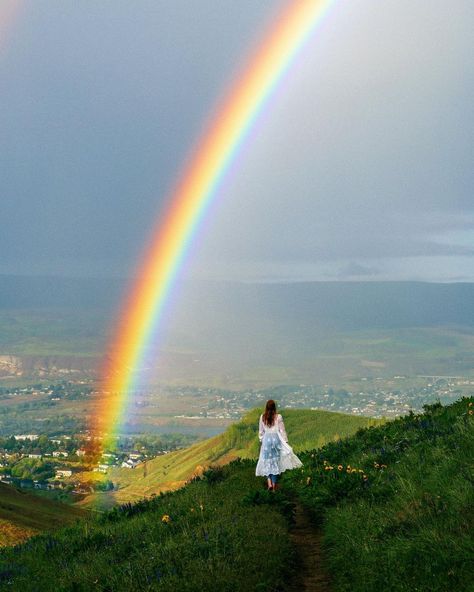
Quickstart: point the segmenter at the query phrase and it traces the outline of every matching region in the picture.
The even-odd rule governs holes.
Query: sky
[[[226,178],[194,241],[181,275],[186,278],[263,282],[317,280],[389,280],[474,281],[474,101],[474,3],[470,0],[339,0],[325,17],[274,94]],[[151,232],[162,213],[175,180],[217,102],[285,2],[281,0],[100,0],[2,0],[0,7],[0,274],[132,278]]]

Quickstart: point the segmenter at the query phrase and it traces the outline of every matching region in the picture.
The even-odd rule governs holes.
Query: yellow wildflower
[[[364,472],[363,469],[359,469],[358,471],[359,473],[363,473]]]
[[[375,468],[379,468],[380,465],[378,464],[380,463],[374,462],[374,466]]]
[[[338,465],[338,470],[341,471],[343,470],[343,466],[342,465]]]
[[[353,468],[351,471],[351,473],[356,473],[357,471],[357,469]]]
[[[170,516],[166,514],[165,513],[162,517],[161,521],[164,523],[169,523],[171,520]]]

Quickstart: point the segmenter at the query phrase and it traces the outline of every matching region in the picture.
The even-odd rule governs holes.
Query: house
[[[33,441],[37,440],[39,437],[39,435],[35,434],[21,434],[19,435],[14,435],[15,440],[20,441],[27,441],[25,440]]]
[[[142,459],[142,455],[143,456],[141,453],[134,451],[129,454],[129,458],[132,460],[138,460]]]
[[[60,457],[68,458],[68,452],[63,450],[55,450],[57,451],[53,451],[52,455],[57,458]]]
[[[42,458],[42,454],[41,450],[37,449],[35,449],[30,453],[28,454],[28,458],[35,459],[40,459]]]
[[[58,479],[70,477],[72,476],[72,470],[66,469],[57,469],[56,472],[55,479]]]
[[[77,451],[76,449],[76,454],[78,457],[82,457],[86,455],[86,451],[83,449],[78,449]]]
[[[139,462],[129,459],[125,461],[123,461],[121,467],[123,468],[127,468],[132,469],[136,468],[137,465],[138,467]]]

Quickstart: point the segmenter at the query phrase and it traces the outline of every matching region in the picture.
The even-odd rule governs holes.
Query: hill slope
[[[76,519],[84,517],[87,513],[80,509],[39,497],[0,482],[0,547],[17,543],[37,533],[51,530],[72,522]]]
[[[408,416],[381,426],[362,430],[352,436],[303,454],[304,469],[285,473],[281,491],[274,494],[262,490],[263,480],[254,479],[254,461],[239,461],[210,471],[180,490],[115,510],[91,521],[48,536],[37,537],[21,548],[0,551],[0,585],[13,591],[98,590],[120,592],[138,590],[171,592],[175,590],[213,592],[290,590],[298,558],[290,542],[288,517],[292,507],[285,494],[290,489],[322,524],[326,543],[326,563],[331,569],[333,592],[414,592],[472,592],[472,534],[474,510],[473,488],[474,422],[474,398],[462,400],[448,407],[432,406],[423,414]]]
[[[256,409],[248,413],[241,421],[230,426],[224,433],[179,451],[158,457],[134,469],[119,469],[111,470],[107,478],[119,484],[119,491],[99,493],[85,499],[84,505],[98,504],[106,507],[114,504],[137,500],[155,493],[180,487],[195,474],[200,474],[209,465],[223,465],[239,457],[253,459],[258,458],[259,444],[257,435],[260,410]],[[329,441],[355,433],[358,429],[383,423],[372,418],[318,410],[300,410],[283,410],[285,424],[290,441],[296,452],[322,445]]]
[[[459,592],[473,590],[471,572],[474,549],[472,536],[474,522],[474,397],[463,399],[445,408],[438,404],[425,407],[425,414],[407,416],[378,427],[363,431],[343,441],[328,444],[324,448],[303,454],[304,472],[284,474],[283,485],[292,488],[317,521],[322,522],[329,563],[337,592],[367,592],[383,590],[398,592],[455,590]]]

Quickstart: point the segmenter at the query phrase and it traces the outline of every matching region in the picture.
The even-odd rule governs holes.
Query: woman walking
[[[256,469],[256,476],[267,476],[268,491],[275,491],[277,484],[277,476],[286,470],[302,467],[302,463],[298,457],[294,454],[292,449],[289,445],[282,416],[277,414],[276,405],[273,400],[268,400],[266,404],[264,413],[260,416],[259,425],[259,437],[261,444],[260,453]]]

